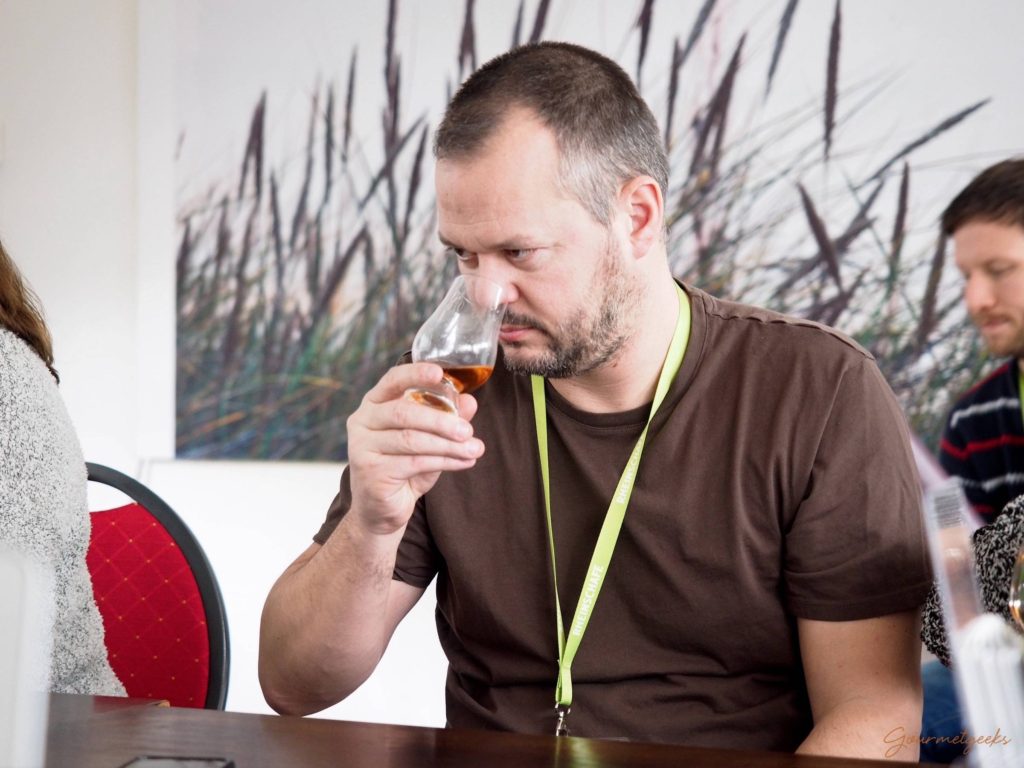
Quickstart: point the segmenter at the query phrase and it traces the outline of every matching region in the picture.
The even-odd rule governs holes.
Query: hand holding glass
[[[416,334],[412,347],[413,362],[433,362],[444,368],[444,378],[437,385],[411,388],[404,395],[415,402],[457,414],[457,394],[473,392],[490,378],[496,359],[499,333],[505,309],[502,287],[484,278],[471,275],[459,275],[441,303]]]

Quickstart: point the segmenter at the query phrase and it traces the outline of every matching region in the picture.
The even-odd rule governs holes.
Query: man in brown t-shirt
[[[547,43],[511,51],[476,71],[455,95],[435,140],[439,234],[466,272],[503,284],[508,300],[500,361],[491,380],[474,396],[460,394],[458,417],[403,399],[406,388],[441,380],[441,368],[424,363],[397,366],[383,377],[348,421],[350,464],[316,542],[287,569],[268,597],[261,634],[260,677],[267,699],[278,711],[308,714],[344,698],[372,672],[398,623],[436,576],[438,632],[449,663],[447,706],[450,725],[553,733],[557,678],[561,711],[574,735],[866,756],[884,756],[889,733],[915,733],[921,719],[917,610],[930,585],[918,493],[902,415],[870,356],[851,341],[821,326],[722,301],[672,281],[665,250],[662,190],[667,188],[667,166],[655,121],[621,68],[597,54],[568,44]],[[610,548],[596,547],[611,501],[628,510]]]

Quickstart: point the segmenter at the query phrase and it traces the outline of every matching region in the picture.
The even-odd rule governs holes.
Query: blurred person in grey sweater
[[[48,686],[53,692],[126,696],[124,687],[111,670],[104,641],[104,629],[94,596],[85,558],[91,531],[86,492],[87,474],[81,447],[58,389],[59,379],[53,365],[52,342],[36,300],[25,284],[13,261],[0,243],[0,545],[20,552],[44,569],[52,590],[43,609],[52,628],[53,643]]]

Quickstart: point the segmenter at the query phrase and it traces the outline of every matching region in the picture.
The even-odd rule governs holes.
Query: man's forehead
[[[1015,223],[976,219],[966,223],[954,232],[952,238],[954,246],[954,260],[960,266],[1000,259],[1024,262],[1024,228]]]
[[[1008,221],[984,219],[972,219],[961,226],[953,234],[953,241],[959,243],[988,243],[994,245],[1013,245],[1019,242],[1024,243],[1024,226],[1014,221]]]

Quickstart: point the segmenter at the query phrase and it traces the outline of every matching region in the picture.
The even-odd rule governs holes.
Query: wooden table
[[[452,730],[152,706],[150,701],[53,694],[48,739],[47,768],[116,768],[139,754],[231,757],[239,768],[459,768],[464,767],[511,768],[542,766],[565,768],[653,768],[687,766],[711,768],[892,768],[892,761],[867,761],[799,756],[779,753],[738,751],[462,730]]]

